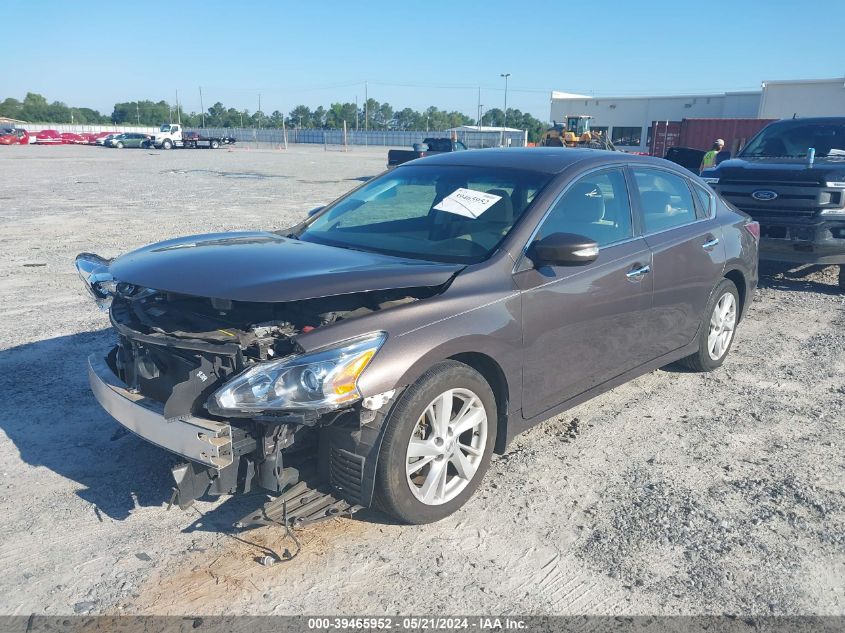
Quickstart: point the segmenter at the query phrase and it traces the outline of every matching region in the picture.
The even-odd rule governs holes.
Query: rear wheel
[[[738,291],[734,283],[727,279],[722,279],[713,293],[705,311],[707,320],[703,322],[699,335],[699,351],[685,358],[681,362],[695,371],[708,372],[718,368],[724,361],[732,345],[739,316],[739,296]]]
[[[219,141],[215,140],[212,140],[210,144],[210,145],[212,149],[216,149],[219,148],[220,144]]]
[[[123,149],[124,148],[124,144],[121,142],[117,142],[115,146],[115,147],[119,149]]]
[[[433,522],[444,518],[459,509],[474,493],[489,466],[497,431],[497,414],[495,398],[490,386],[479,373],[467,365],[454,361],[447,361],[434,366],[404,393],[387,420],[376,476],[376,500],[379,507],[404,522],[418,524]]]

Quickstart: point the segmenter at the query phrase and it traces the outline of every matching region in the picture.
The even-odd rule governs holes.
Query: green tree
[[[23,104],[16,99],[9,97],[4,100],[0,105],[0,116],[18,119],[22,119],[22,112]]]
[[[326,126],[326,121],[327,111],[321,105],[315,110],[313,111],[311,119],[312,119],[312,127],[317,128],[322,128]]]
[[[154,102],[146,100],[115,104],[111,117],[112,122],[116,124],[133,125],[157,126],[163,123],[178,120],[177,112],[165,101]]]
[[[305,105],[298,105],[286,115],[276,109],[271,115],[228,108],[221,102],[216,102],[206,111],[205,122],[206,127],[280,127],[283,121],[290,127],[317,128],[342,128],[344,121],[349,129],[355,129],[356,119],[359,128],[442,131],[451,128],[474,123],[473,119],[458,111],[446,111],[432,106],[420,112],[410,108],[395,109],[388,103],[381,103],[374,99],[370,99],[358,110],[355,103],[335,102],[327,109],[321,106],[313,110]],[[194,112],[177,111],[165,101],[144,100],[116,103],[110,116],[105,116],[96,110],[85,107],[71,107],[60,101],[49,103],[45,97],[36,93],[28,93],[22,102],[8,96],[0,104],[0,115],[37,123],[69,123],[92,124],[112,122],[116,124],[155,126],[181,118],[184,127],[197,127],[202,124],[202,115]],[[517,109],[508,109],[507,126],[527,130],[530,141],[538,141],[549,124]],[[506,121],[501,109],[493,108],[484,114],[483,125],[500,126]]]
[[[313,127],[312,113],[309,107],[304,105],[299,105],[290,111],[288,118],[288,124],[290,127],[303,128],[309,128]]]

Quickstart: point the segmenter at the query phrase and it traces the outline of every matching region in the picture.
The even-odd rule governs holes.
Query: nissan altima
[[[373,179],[286,230],[197,235],[157,243],[112,259],[81,253],[75,265],[96,303],[108,312],[118,343],[105,357],[94,355],[88,361],[89,384],[103,408],[130,431],[176,455],[174,501],[185,507],[201,496],[263,490],[273,495],[266,506],[243,519],[242,527],[274,521],[300,525],[373,505],[407,523],[441,520],[465,504],[480,484],[494,452],[503,453],[515,435],[563,411],[656,368],[678,361],[695,371],[714,371],[725,361],[757,284],[759,225],[723,200],[695,175],[663,159],[586,149],[539,148],[483,150],[443,154],[412,161]]]

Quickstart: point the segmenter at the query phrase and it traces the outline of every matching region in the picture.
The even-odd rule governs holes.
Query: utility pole
[[[137,123],[140,127],[140,118],[139,105],[136,101],[136,113]]]
[[[501,138],[502,140],[502,145],[504,145],[504,128],[506,127],[507,113],[507,97],[508,83],[508,79],[511,73],[503,73],[499,75],[505,79],[504,105],[502,132]]]
[[[178,88],[176,91],[176,108],[177,120],[177,124],[181,125],[181,115],[179,102],[178,93]]]
[[[359,112],[358,101],[358,97],[356,94],[355,99],[356,112],[355,115],[355,131],[358,132],[359,128]]]
[[[369,130],[368,129],[368,88],[367,81],[365,81],[365,131]]]
[[[480,125],[481,115],[481,110],[482,106],[481,101],[481,88],[479,85],[478,89],[477,114],[477,125]]]
[[[200,85],[199,89],[199,93],[201,105],[202,121],[202,127],[205,128],[205,112],[203,102],[203,100],[202,89]]]
[[[258,127],[260,130],[261,126],[261,93],[259,93],[258,96],[258,110],[257,114],[258,122]]]

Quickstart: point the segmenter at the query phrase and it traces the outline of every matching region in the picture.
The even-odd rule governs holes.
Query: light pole
[[[504,128],[506,127],[507,109],[507,97],[508,83],[508,79],[512,73],[503,73],[499,75],[505,79],[504,105],[502,132],[501,138],[502,142],[501,144],[504,146]]]

